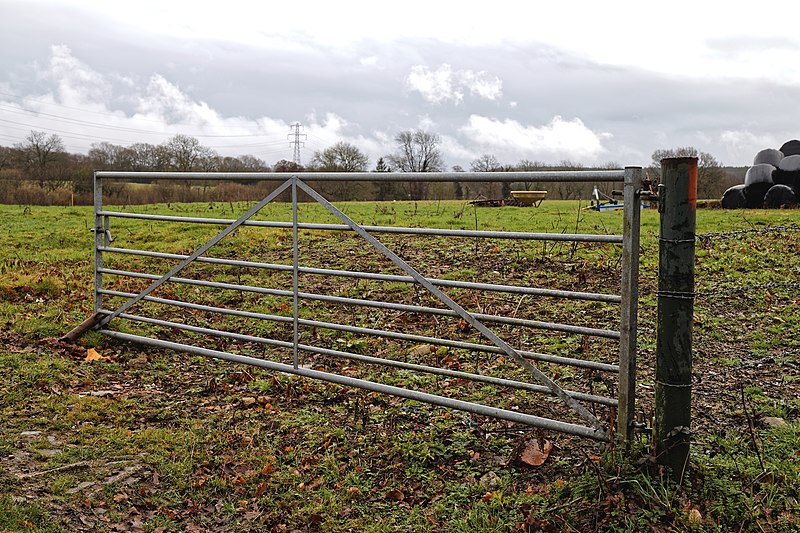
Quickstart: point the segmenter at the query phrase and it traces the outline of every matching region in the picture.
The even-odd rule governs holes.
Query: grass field
[[[677,486],[652,462],[650,437],[644,432],[628,453],[598,443],[375,394],[228,363],[128,345],[90,333],[74,346],[54,340],[92,313],[92,208],[0,206],[0,347],[0,531],[396,531],[607,531],[790,531],[800,529],[800,425],[800,211],[698,211],[698,234],[764,229],[739,235],[712,236],[698,240],[694,346],[695,370],[692,458],[685,482]],[[617,246],[424,238],[380,237],[429,275],[498,283],[510,281],[551,288],[617,292],[620,275]],[[540,208],[477,208],[458,202],[345,203],[339,207],[361,224],[568,233],[619,233],[622,212],[581,211],[578,202],[545,201]],[[658,214],[646,209],[642,214],[639,419],[646,424],[652,420]],[[188,254],[220,229],[216,226],[194,227],[112,219],[114,245]],[[332,268],[386,268],[385,262],[351,236],[302,231],[301,263]],[[504,395],[494,388],[428,380],[395,371],[380,375],[373,369],[338,367],[339,371],[501,404],[551,412],[554,403],[531,395]],[[453,297],[482,308],[615,327],[615,312],[592,306],[528,299],[472,301],[471,294],[455,292]],[[219,245],[214,255],[286,263],[291,260],[290,231],[243,228]],[[233,219],[250,207],[242,202],[116,207],[112,209]],[[425,304],[425,295],[396,284],[346,283],[308,287],[354,298],[359,294]],[[176,295],[283,314],[288,301],[277,298],[246,298],[224,291],[204,295],[176,288]],[[345,311],[309,304],[300,311],[304,316],[374,325],[399,318],[388,313]],[[384,341],[318,332],[317,341],[369,354],[409,349]],[[579,337],[555,334],[522,338],[509,327],[502,334],[564,356],[584,348]],[[554,448],[542,466],[530,467],[517,461],[516,449],[535,437],[551,441]],[[216,281],[256,282],[286,288],[286,279],[262,273],[209,270]],[[109,266],[165,272],[164,264],[113,257]],[[318,205],[302,204],[301,221],[334,222]],[[288,205],[268,205],[258,218],[291,221]],[[401,321],[393,324],[422,333],[446,331],[448,325]],[[136,280],[109,277],[110,287],[133,292],[144,286]],[[171,331],[121,322],[120,328],[173,338]],[[439,353],[440,363],[473,365],[469,354]],[[566,372],[558,378],[571,386],[589,386],[586,374]],[[284,338],[289,331],[243,322],[239,327],[267,328],[256,333]],[[600,358],[614,356],[614,343],[592,343]],[[180,316],[189,321],[202,318],[187,311]],[[89,348],[102,359],[87,361]],[[485,372],[504,370],[497,361]]]

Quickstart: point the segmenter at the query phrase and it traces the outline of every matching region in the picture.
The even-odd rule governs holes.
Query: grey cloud
[[[726,56],[737,55],[747,52],[762,52],[766,50],[773,51],[792,51],[796,52],[800,51],[800,40],[793,40],[785,37],[764,35],[763,37],[754,37],[750,36],[744,37],[711,38],[706,40],[706,44],[709,48],[718,53]]]
[[[316,137],[309,136],[308,149],[318,149],[342,136],[369,147],[371,160],[392,151],[391,140],[396,132],[426,123],[446,138],[453,151],[445,154],[447,164],[468,166],[470,160],[501,145],[514,146],[513,127],[493,130],[513,137],[505,141],[464,134],[472,116],[485,117],[489,124],[519,124],[521,131],[545,131],[557,115],[567,123],[582,123],[589,132],[612,134],[601,138],[602,150],[594,146],[591,153],[625,164],[647,164],[654,149],[692,144],[715,155],[725,164],[747,164],[765,141],[800,137],[800,122],[796,102],[800,101],[800,87],[759,81],[705,81],[674,78],[637,69],[594,64],[548,46],[532,45],[462,46],[432,40],[405,40],[383,43],[365,40],[347,49],[331,50],[307,41],[282,48],[268,48],[201,39],[191,41],[145,34],[123,25],[113,25],[83,10],[61,4],[46,4],[47,10],[35,10],[11,1],[0,20],[0,43],[5,51],[0,58],[0,87],[19,95],[34,96],[56,92],[60,80],[37,77],[33,64],[46,68],[52,44],[70,47],[73,58],[101,76],[97,86],[108,85],[92,99],[106,99],[110,109],[133,116],[153,79],[163,79],[193,106],[203,103],[226,124],[253,125],[263,121],[269,123],[276,144],[287,139],[279,128],[297,120],[307,124]],[[436,105],[407,89],[406,80],[414,65],[425,65],[431,71],[446,63],[456,72],[486,73],[502,81],[502,98],[465,97],[460,105]],[[708,45],[721,52],[732,53],[763,43],[776,47],[797,46],[790,40],[711,41]],[[523,156],[509,150],[503,163],[514,163]],[[537,156],[550,160],[554,153],[542,151]],[[529,151],[523,157],[536,158],[537,152]]]

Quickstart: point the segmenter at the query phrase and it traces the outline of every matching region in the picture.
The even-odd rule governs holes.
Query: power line
[[[133,133],[139,133],[153,135],[170,135],[162,131],[158,131],[111,125],[67,117],[59,115],[26,109],[22,109],[0,104],[0,110],[11,113],[18,114],[34,118],[43,117],[47,117],[57,121],[76,125],[87,126],[114,131]],[[195,137],[210,138],[234,138],[265,137],[263,133],[248,134],[194,134]],[[180,126],[178,123],[172,126]],[[192,127],[187,124],[186,127]]]
[[[112,112],[105,112],[92,110],[53,102],[49,102],[41,99],[30,97],[20,96],[2,91],[0,91],[0,96],[10,97],[17,100],[24,101],[34,102],[38,104],[79,111],[83,114],[91,114],[119,119],[119,115]],[[137,117],[138,122],[139,121],[162,125],[163,121],[141,117]],[[170,126],[179,127],[184,127],[193,128],[197,125],[185,123],[174,123]],[[25,109],[28,113],[35,113],[44,115],[47,113]],[[240,136],[259,136],[264,134],[243,134]],[[202,137],[213,137],[213,135],[205,135]],[[147,130],[139,130],[143,132],[147,132]],[[54,117],[59,115],[50,115]]]
[[[6,124],[8,129],[12,129],[24,132],[30,129],[45,129],[49,132],[56,133],[65,138],[79,141],[94,142],[98,141],[105,142],[117,142],[125,144],[132,143],[131,139],[124,139],[106,136],[100,136],[60,129],[29,122],[22,122],[0,118],[0,124]],[[215,149],[236,149],[255,148],[269,146],[283,145],[284,141],[269,141],[269,142],[225,144],[216,143],[208,147]],[[157,136],[161,142],[174,133],[168,132],[158,133],[154,132],[150,136]]]

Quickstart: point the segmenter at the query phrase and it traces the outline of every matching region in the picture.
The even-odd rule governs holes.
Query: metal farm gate
[[[246,364],[382,393],[481,415],[599,440],[628,439],[632,425],[635,386],[641,168],[631,167],[622,170],[559,172],[446,173],[300,173],[291,175],[236,220],[143,213],[148,209],[107,210],[103,205],[104,183],[176,180],[184,186],[219,181],[276,182],[284,177],[274,173],[216,173],[96,172],[94,196],[95,315],[69,335],[74,337],[92,327],[113,338]],[[314,182],[412,182],[623,183],[624,221],[622,235],[544,233],[359,225],[308,184]],[[605,245],[621,246],[621,277],[618,294],[561,290],[506,283],[487,283],[454,279],[446,273],[425,274],[426,266],[408,262],[381,240],[400,238],[491,239],[505,242],[562,241],[574,246]],[[521,298],[570,300],[617,308],[618,328],[606,329],[468,310],[452,296],[460,291],[472,294],[506,294]],[[387,312],[433,323],[442,320],[479,334],[482,342],[471,342],[437,335],[414,333],[398,318],[393,330],[374,320],[367,326],[320,320],[311,306],[341,306],[368,311],[367,317]],[[330,233],[346,234],[361,252],[375,252],[385,266],[367,269],[301,265],[301,239],[333,238]],[[123,227],[138,221],[153,235],[147,247],[170,241],[157,235],[167,223],[177,223],[173,235],[184,235],[188,229],[217,225],[225,228],[189,254],[115,246],[111,234],[124,241]],[[517,333],[530,330],[559,335],[598,338],[612,343],[613,360],[599,360],[585,353],[567,356],[542,353],[519,345],[528,338]],[[534,411],[542,394],[556,399],[569,416],[549,417],[523,411],[516,403],[504,408],[453,396],[446,384],[469,383],[522,395],[528,411]],[[398,303],[362,294],[346,296],[300,291],[300,279],[323,279],[332,290],[347,280],[358,282],[416,286],[416,301]],[[244,260],[225,245],[240,231],[283,232],[283,263]],[[343,361],[410,375],[434,376],[445,392],[438,394],[412,389],[402,380],[385,383],[371,373],[354,378],[351,368],[324,361]],[[338,219],[338,223],[301,223],[298,214],[311,204],[297,202],[301,192]],[[263,220],[256,216],[271,202],[291,197],[291,222]],[[315,347],[320,331],[374,339],[367,349],[357,343]],[[579,372],[585,381],[612,382],[603,395],[584,383],[583,391],[573,391],[558,383],[560,374],[569,375],[570,386],[576,386]],[[441,361],[449,349],[477,356],[474,369]],[[396,353],[376,348],[375,340],[416,344],[418,353],[409,359],[407,348]],[[478,360],[484,356],[512,367],[501,376]],[[143,261],[138,269],[114,268],[117,257]],[[260,286],[259,277],[273,283],[273,275],[284,275],[284,287]],[[253,298],[284,298],[285,304],[259,305]],[[134,332],[134,326],[147,332],[162,331],[183,335],[177,342],[172,333],[144,335]],[[171,315],[146,316],[144,311],[169,308]],[[318,260],[311,245],[306,259]],[[241,281],[240,272],[256,272]],[[206,299],[192,300],[195,294],[204,294]],[[436,305],[423,305],[425,298]]]

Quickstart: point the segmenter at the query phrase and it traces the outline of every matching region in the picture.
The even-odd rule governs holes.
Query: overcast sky
[[[587,164],[647,165],[654,150],[690,145],[712,154],[725,165],[749,165],[757,151],[800,137],[800,8],[791,2],[764,0],[754,3],[709,2],[575,1],[544,2],[447,0],[254,2],[238,0],[210,3],[193,0],[82,1],[0,0],[0,145],[13,146],[34,129],[59,134],[70,152],[86,152],[94,142],[159,144],[178,132],[191,135],[224,155],[252,154],[271,164],[293,156],[288,137],[293,122],[303,125],[302,163],[339,140],[354,143],[369,156],[371,169],[379,156],[394,152],[393,138],[399,131],[420,128],[440,135],[446,164],[465,166],[483,154],[491,154],[506,165],[525,159],[554,163],[566,160]]]

